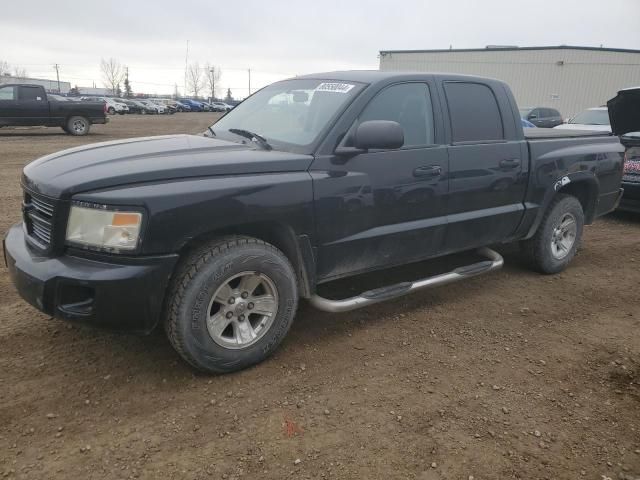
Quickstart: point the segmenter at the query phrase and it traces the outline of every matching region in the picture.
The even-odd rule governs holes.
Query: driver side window
[[[364,109],[358,119],[358,124],[369,120],[384,120],[395,121],[402,126],[404,133],[404,147],[430,145],[434,144],[434,126],[432,105],[428,86],[423,83],[408,83],[393,85],[386,88],[375,96]]]

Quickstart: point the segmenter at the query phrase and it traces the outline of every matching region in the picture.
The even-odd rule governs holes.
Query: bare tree
[[[111,57],[107,61],[103,58],[100,65],[104,86],[110,89],[115,94],[118,88],[118,85],[123,81],[125,74],[125,70],[119,62]]]
[[[9,63],[5,61],[1,60],[0,61],[0,75],[10,75],[10,71],[11,69]]]
[[[203,86],[203,72],[201,68],[197,62],[190,65],[187,71],[187,78],[189,91],[193,92],[193,95],[197,98]]]
[[[211,100],[213,101],[216,97],[216,90],[218,86],[222,71],[219,67],[212,64],[207,63],[205,67],[205,75],[206,85],[211,94]]]
[[[15,68],[14,66],[14,76],[18,78],[23,79],[27,78],[28,73],[27,72],[25,68],[20,67],[16,66]]]

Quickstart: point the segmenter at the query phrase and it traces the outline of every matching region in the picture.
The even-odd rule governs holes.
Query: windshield
[[[573,124],[596,125],[609,125],[609,118],[607,110],[585,110],[571,119],[568,123]]]
[[[232,129],[241,129],[260,135],[275,148],[305,153],[309,152],[311,146],[363,87],[363,85],[355,82],[344,82],[309,79],[295,79],[275,83],[255,93],[224,116],[212,126],[215,135],[239,141],[238,136],[228,132]]]

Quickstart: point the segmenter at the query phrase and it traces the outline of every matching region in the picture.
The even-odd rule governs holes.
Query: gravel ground
[[[582,250],[566,273],[545,277],[525,270],[512,248],[503,248],[507,266],[500,272],[345,314],[323,314],[302,303],[297,320],[280,350],[265,363],[237,374],[211,377],[195,373],[179,359],[161,333],[140,337],[110,334],[50,319],[21,301],[10,284],[5,266],[0,267],[0,478],[67,479],[185,478],[344,479],[640,479],[640,300],[640,216],[615,214],[587,227]],[[80,144],[134,136],[203,131],[216,115],[191,113],[160,117],[136,116],[117,117],[84,138],[69,137],[58,129],[0,130],[0,233],[20,218],[20,169],[35,157]],[[385,281],[380,274],[335,285],[356,291],[365,284]],[[414,275],[426,266],[418,265],[396,275]]]

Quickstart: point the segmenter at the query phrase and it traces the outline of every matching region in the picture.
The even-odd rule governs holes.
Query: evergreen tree
[[[225,98],[225,102],[229,102],[233,101],[233,99],[232,94],[230,88],[228,88],[226,97]]]
[[[129,81],[128,77],[125,77],[124,82],[124,93],[126,98],[130,98],[132,96],[132,92],[131,85]]]
[[[122,95],[122,91],[119,83],[118,82],[115,92],[116,96],[120,97]]]

